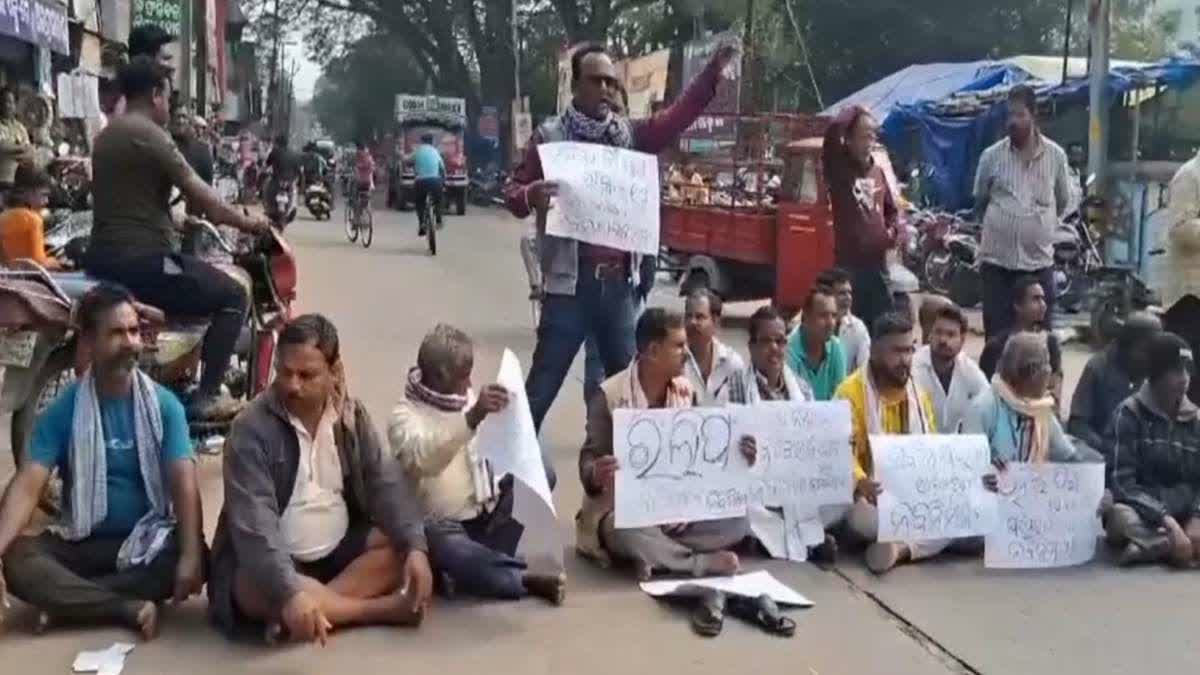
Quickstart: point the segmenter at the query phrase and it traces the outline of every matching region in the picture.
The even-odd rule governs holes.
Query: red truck
[[[389,183],[387,199],[389,207],[403,210],[414,202],[413,187],[416,180],[411,157],[424,135],[432,134],[439,149],[446,167],[444,187],[447,205],[453,204],[458,215],[464,215],[469,181],[465,153],[464,131],[466,126],[466,104],[463,98],[402,95],[397,95],[397,121],[400,131],[395,158],[389,166]]]

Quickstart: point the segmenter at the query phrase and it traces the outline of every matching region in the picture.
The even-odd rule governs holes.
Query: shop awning
[[[50,50],[63,55],[70,55],[67,7],[56,0],[8,0],[0,3],[0,33]]]

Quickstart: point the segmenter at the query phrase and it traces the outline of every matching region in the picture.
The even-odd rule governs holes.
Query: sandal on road
[[[790,637],[795,634],[796,622],[783,614],[777,604],[769,595],[764,594],[754,598],[743,596],[731,596],[728,601],[728,607],[729,613],[738,618],[759,626],[771,634],[783,637]]]
[[[672,595],[677,598],[686,598],[693,599],[694,605],[690,615],[690,622],[693,629],[697,634],[706,637],[714,637],[720,634],[723,628],[726,604],[726,597],[724,593],[718,590],[684,583]]]

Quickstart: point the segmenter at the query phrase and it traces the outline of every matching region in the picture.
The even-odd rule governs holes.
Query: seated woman
[[[988,438],[993,462],[1001,467],[1008,462],[1073,462],[1093,459],[1078,451],[1065,434],[1055,411],[1056,403],[1050,392],[1053,370],[1045,334],[1019,331],[1008,338],[1001,354],[991,388],[978,394],[964,420],[963,434],[984,434]]]
[[[51,178],[31,163],[21,163],[16,172],[13,188],[8,197],[8,207],[0,216],[0,251],[3,255],[3,262],[7,265],[19,259],[30,259],[50,270],[62,269],[61,261],[46,254],[44,239],[44,224],[40,212],[48,204],[51,186]]]
[[[1138,391],[1118,407],[1113,421],[1114,439],[1110,477],[1115,504],[1107,519],[1106,527],[1109,543],[1120,549],[1118,561],[1124,566],[1139,563],[1166,562],[1177,567],[1194,567],[1200,559],[1200,518],[1196,513],[1200,497],[1200,418],[1197,407],[1186,395],[1189,387],[1192,357],[1186,341],[1173,333],[1164,333],[1153,338],[1147,351],[1147,378]]]

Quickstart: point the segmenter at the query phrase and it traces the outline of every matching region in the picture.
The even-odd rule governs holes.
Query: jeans
[[[249,305],[245,290],[231,277],[217,268],[197,258],[186,255],[156,255],[114,261],[106,256],[94,256],[87,261],[86,269],[93,276],[124,285],[141,301],[159,308],[172,316],[204,318],[211,322],[205,336],[202,351],[203,368],[199,392],[199,398],[217,395],[230,365]]]
[[[875,319],[893,310],[893,300],[889,287],[886,266],[861,266],[849,268],[853,286],[853,300],[852,313],[863,321],[869,332],[873,331]]]
[[[433,198],[433,208],[438,224],[442,223],[443,182],[442,178],[418,178],[414,184],[414,202],[419,221],[424,216],[426,199]],[[421,228],[425,227],[426,223],[420,223]]]
[[[78,542],[68,542],[48,532],[34,537],[18,537],[4,556],[4,572],[11,592],[16,597],[60,620],[77,621],[130,622],[144,601],[159,602],[172,596],[180,552],[173,535],[157,556],[148,564],[121,571],[116,570],[116,558],[125,537],[91,537]]]
[[[1007,332],[1015,321],[1013,286],[1020,277],[1035,275],[1044,291],[1046,303],[1045,326],[1052,329],[1055,304],[1055,286],[1052,266],[1036,271],[1012,270],[988,263],[983,263],[980,269],[983,295],[983,317],[985,337],[989,338]]]
[[[575,296],[547,294],[544,300],[537,333],[538,337],[526,386],[535,428],[540,428],[580,348],[589,336],[593,339],[606,376],[611,377],[629,366],[635,353],[634,330],[636,307],[635,289],[628,279],[597,279],[596,268],[582,259]]]
[[[435,569],[458,591],[477,597],[501,599],[519,599],[526,594],[523,581],[525,562],[513,557],[524,529],[511,515],[513,500],[511,475],[505,477],[500,483],[500,497],[494,509],[467,521],[438,520],[427,522],[425,528],[431,561]]]
[[[594,336],[589,336],[585,342],[585,371],[583,387],[585,407],[595,395],[599,392],[605,379],[605,368]]]

